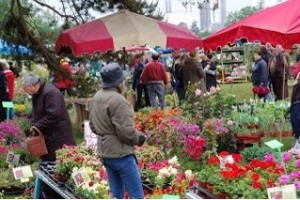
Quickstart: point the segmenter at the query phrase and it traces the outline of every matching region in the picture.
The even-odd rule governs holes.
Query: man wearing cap
[[[134,145],[142,146],[146,138],[144,134],[135,129],[133,118],[133,113],[128,102],[122,94],[125,89],[124,80],[128,74],[122,70],[119,64],[115,63],[110,63],[101,69],[100,72],[102,79],[102,89],[95,94],[93,101],[92,108],[90,112],[90,124],[92,131],[99,135],[98,142],[98,151],[100,155],[107,172],[111,192],[113,198],[124,199],[125,188],[128,193],[130,198],[135,199],[140,199],[144,198],[143,190],[137,162],[134,152]]]

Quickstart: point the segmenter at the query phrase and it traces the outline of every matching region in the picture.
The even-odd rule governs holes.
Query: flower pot
[[[217,197],[219,199],[230,199],[228,194],[226,193],[221,193],[223,192],[219,193],[218,192]]]
[[[263,131],[263,136],[266,137],[271,137],[272,133],[271,131]]]
[[[201,182],[200,180],[199,184],[199,188],[200,187],[204,189],[208,188],[207,187],[207,183],[205,182]]]
[[[293,136],[293,132],[291,130],[289,131],[283,131],[283,136],[286,137],[292,137]]]
[[[62,175],[55,173],[53,174],[53,178],[56,182],[61,183],[65,183],[69,180],[70,176],[66,175]]]
[[[207,192],[211,194],[213,194],[213,185],[211,184],[207,184]]]
[[[283,136],[282,132],[278,131],[274,131],[273,134],[273,136],[279,138]]]

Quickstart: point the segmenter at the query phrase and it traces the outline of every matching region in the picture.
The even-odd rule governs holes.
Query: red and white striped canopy
[[[165,48],[171,47],[175,49],[184,48],[188,50],[192,50],[197,47],[202,47],[202,40],[189,30],[181,27],[133,13],[126,10],[120,10],[119,12],[72,28],[66,30],[60,33],[55,45],[56,54],[59,54],[70,48],[75,56],[79,56],[83,54],[89,54],[91,55],[97,52],[105,53],[109,50],[119,50],[124,47],[129,47],[133,45],[145,45],[147,44],[153,47],[158,46]]]

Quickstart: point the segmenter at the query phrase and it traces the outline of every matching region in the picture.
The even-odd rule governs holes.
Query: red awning
[[[280,43],[285,49],[291,48],[293,44],[300,43],[300,0],[289,0],[287,1],[272,7],[266,9],[256,13],[237,22],[223,29],[203,40],[205,50],[206,49],[215,49],[218,47],[222,47],[229,43],[234,44],[238,39],[245,38],[251,42],[258,40],[263,44],[268,42],[275,46]]]
[[[187,29],[140,15],[124,10],[118,12],[113,14],[66,30],[60,33],[55,45],[56,54],[59,54],[65,50],[65,48],[70,48],[75,56],[79,56],[85,53],[88,54],[93,54],[97,52],[106,52],[109,50],[119,50],[123,47],[129,47],[133,45],[148,45],[153,47],[160,46],[163,48],[167,48],[171,47],[175,49],[184,48],[191,51],[197,47],[202,47],[202,40],[193,33]]]

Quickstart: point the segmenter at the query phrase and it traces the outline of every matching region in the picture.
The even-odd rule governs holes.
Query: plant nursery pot
[[[64,175],[60,175],[56,173],[53,174],[53,179],[58,182],[60,183],[64,183],[67,182],[70,177],[71,176]]]
[[[218,199],[230,199],[228,194],[226,193],[218,193],[217,196]]]
[[[279,138],[283,136],[282,132],[278,131],[274,131],[273,134],[273,136]]]
[[[213,194],[213,185],[211,184],[207,184],[207,192],[211,194]]]
[[[283,131],[283,136],[286,137],[292,137],[293,136],[293,132],[291,131]]]
[[[199,184],[199,188],[200,187],[204,189],[208,188],[207,187],[207,183],[205,182],[201,182],[200,180]]]
[[[23,194],[26,188],[27,187],[14,187],[10,188],[0,188],[0,191],[5,195],[16,195]]]

